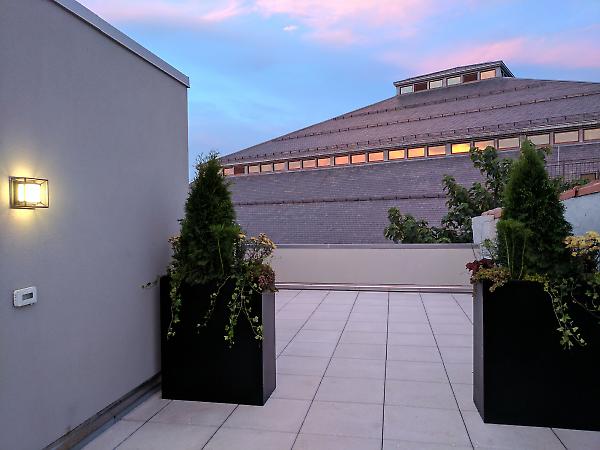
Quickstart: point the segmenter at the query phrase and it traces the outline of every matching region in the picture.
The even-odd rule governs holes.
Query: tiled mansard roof
[[[306,157],[358,150],[429,144],[518,133],[527,130],[539,130],[564,127],[586,123],[600,123],[600,83],[561,81],[550,81],[501,77],[404,95],[398,95],[374,104],[245,149],[222,158],[224,164]]]

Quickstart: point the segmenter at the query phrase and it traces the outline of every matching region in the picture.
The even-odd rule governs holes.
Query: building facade
[[[163,274],[172,254],[167,239],[178,231],[188,187],[187,108],[188,78],[73,0],[0,0],[0,450],[35,450],[43,448],[69,448],[109,417],[98,414],[110,405],[125,406],[130,393],[153,382],[160,371],[159,289],[141,289],[141,285]],[[17,209],[10,203],[11,177],[47,179],[47,208]],[[14,291],[37,288],[29,306],[14,306]]]
[[[600,175],[600,83],[527,79],[516,78],[501,60],[441,71],[395,82],[396,95],[380,102],[285,135],[223,157],[224,173],[230,178],[239,223],[251,234],[266,232],[278,243],[383,243],[388,209],[393,206],[437,225],[446,212],[445,197],[441,182],[444,175],[453,175],[461,184],[469,184],[481,177],[468,158],[471,146],[483,148],[491,144],[507,157],[517,157],[520,143],[526,138],[538,145],[551,145],[553,151],[547,162],[549,174],[570,179],[578,178],[597,179]]]

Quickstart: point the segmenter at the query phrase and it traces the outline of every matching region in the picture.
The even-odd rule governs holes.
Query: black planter
[[[235,344],[230,347],[224,340],[224,329],[227,318],[226,304],[232,289],[225,287],[216,303],[212,317],[207,326],[198,328],[197,323],[206,311],[212,289],[200,287],[187,287],[182,289],[181,321],[175,328],[175,336],[167,338],[167,332],[171,318],[168,277],[162,277],[160,284],[161,310],[161,340],[162,398],[185,400],[256,405],[264,405],[276,387],[275,342],[275,293],[258,294],[252,301],[252,312],[259,317],[259,324],[263,324],[263,340],[256,340],[246,320],[240,319],[235,330]]]
[[[576,307],[571,308],[574,317],[588,346],[564,350],[560,344],[560,337],[550,299],[539,283],[514,281],[507,284],[489,293],[489,283],[475,284],[474,299],[474,402],[484,422],[491,423],[593,430],[600,430],[600,327],[590,315]]]

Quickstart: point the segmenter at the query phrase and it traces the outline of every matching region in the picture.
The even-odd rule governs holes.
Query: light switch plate
[[[28,287],[23,289],[15,290],[13,294],[13,303],[14,307],[21,307],[33,304],[37,302],[37,287]]]

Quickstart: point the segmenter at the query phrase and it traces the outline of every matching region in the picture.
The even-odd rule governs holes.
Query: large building
[[[249,233],[267,232],[277,243],[383,243],[388,209],[395,205],[402,210],[437,225],[447,210],[441,181],[444,174],[454,175],[460,183],[470,184],[481,176],[472,166],[468,153],[472,146],[483,148],[491,144],[509,157],[517,156],[520,142],[527,138],[539,145],[552,145],[553,151],[548,160],[548,172],[568,178],[599,178],[600,172],[600,83],[527,79],[516,78],[501,60],[450,69],[395,82],[396,96],[223,157],[224,173],[230,176],[238,220]]]

